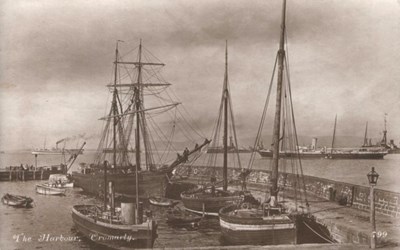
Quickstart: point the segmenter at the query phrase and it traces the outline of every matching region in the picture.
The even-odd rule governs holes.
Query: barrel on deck
[[[134,224],[135,222],[135,204],[133,203],[121,203],[121,219],[122,223],[127,224]]]

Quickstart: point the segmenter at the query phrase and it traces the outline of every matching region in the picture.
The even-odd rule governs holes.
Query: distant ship
[[[368,128],[368,121],[366,124],[365,134],[364,138],[364,142],[362,146],[363,147],[368,147],[366,148],[373,147],[377,147],[377,146],[385,148],[388,152],[390,154],[400,154],[400,148],[393,142],[395,141],[391,139],[389,143],[387,141],[387,130],[386,125],[387,121],[386,119],[387,113],[385,113],[384,120],[384,125],[383,136],[380,142],[379,142],[375,145],[373,145],[370,138],[367,138]]]
[[[51,148],[51,149],[46,148],[46,140],[43,148],[35,149],[31,151],[31,154],[36,155],[70,155],[83,154],[83,148],[82,150],[78,148],[73,148],[69,149],[65,148],[65,143],[63,148],[59,148],[58,146],[61,142],[65,142],[66,140],[66,138],[65,138],[56,142],[56,147]]]
[[[242,148],[237,148],[234,144],[232,140],[232,137],[230,137],[230,145],[227,146],[227,152],[230,153],[252,153],[250,152],[254,151],[249,148],[245,148],[241,147]],[[224,147],[222,146],[217,146],[213,147],[211,146],[207,148],[207,153],[224,153]]]
[[[298,147],[298,152],[293,150],[294,151],[282,151],[278,154],[280,158],[285,158],[298,157],[298,154],[301,158],[305,158],[307,159],[312,158],[317,159],[321,159],[326,157],[326,150],[325,148],[317,149],[317,138],[312,138],[312,143],[310,147]],[[263,146],[259,146],[261,147],[257,150],[259,154],[263,157],[271,157],[274,155],[273,154],[272,150],[268,149],[264,149]]]
[[[377,146],[379,147],[374,147],[368,148],[364,147],[358,148],[335,148],[334,146],[336,129],[337,117],[336,115],[335,119],[334,130],[332,142],[332,146],[331,148],[327,150],[327,153],[326,158],[329,159],[383,159],[386,154],[388,154],[388,150],[387,150],[383,147]]]

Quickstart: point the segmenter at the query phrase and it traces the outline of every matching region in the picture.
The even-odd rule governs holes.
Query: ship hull
[[[139,192],[141,196],[146,197],[153,196],[157,196],[164,197],[165,195],[167,183],[166,173],[156,172],[149,172],[147,171],[139,173]],[[96,195],[101,195],[104,190],[104,173],[89,173],[85,174],[83,173],[73,172],[72,177],[75,187],[81,187],[85,193]],[[114,182],[115,192],[120,194],[124,194],[134,196],[136,193],[136,178],[135,174],[111,173],[107,173],[107,182],[111,181]]]
[[[62,149],[54,150],[50,149],[48,150],[33,150],[31,153],[31,154],[36,155],[66,155],[64,154],[70,155],[79,154],[83,154],[84,149]]]
[[[209,193],[193,194],[186,192],[182,192],[181,197],[182,201],[186,210],[199,214],[209,215],[210,216],[218,216],[218,213],[221,208],[231,205],[240,200],[242,198],[238,195],[233,193],[221,191],[222,190],[216,190],[216,195],[214,196]]]
[[[384,159],[384,156],[388,153],[335,153],[326,156],[326,158],[331,159]]]
[[[320,159],[324,158],[331,159],[383,159],[384,157],[387,153],[385,152],[366,152],[344,153],[346,152],[340,153],[327,154],[325,153],[318,153],[307,152],[303,153],[299,153],[299,156],[303,159]],[[297,157],[297,153],[285,152],[280,152],[279,157],[282,158],[286,158]],[[259,154],[263,157],[270,158],[272,158],[272,151],[266,150],[258,150]]]
[[[52,188],[50,184],[37,184],[36,187],[36,191],[38,194],[49,195],[64,195],[66,191],[66,190],[62,188],[53,187]]]
[[[84,213],[94,207],[96,205],[75,205],[72,209],[72,218],[77,230],[83,234],[87,238],[98,244],[104,245],[110,247],[146,248],[152,248],[155,240],[157,237],[157,227],[154,221],[145,222],[137,225],[132,225],[112,224],[97,220]]]
[[[303,160],[303,158],[310,159],[320,159],[325,158],[326,154],[324,153],[305,152],[300,152],[298,155],[297,153],[285,152],[280,152],[279,157],[282,158],[287,158],[296,157],[299,155]],[[262,158],[263,157],[272,158],[273,154],[272,151],[266,150],[258,150],[258,152]]]
[[[223,240],[230,244],[237,245],[265,245],[296,244],[296,229],[295,222],[291,220],[288,216],[270,217],[264,217],[260,216],[252,217],[239,217],[235,215],[229,215],[234,209],[235,211],[236,206],[229,206],[221,209],[219,214],[220,218],[220,224]]]

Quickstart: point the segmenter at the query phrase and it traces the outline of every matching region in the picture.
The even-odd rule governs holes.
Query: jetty
[[[307,194],[311,209],[310,214],[315,217],[317,222],[329,232],[330,238],[333,244],[347,244],[348,247],[354,244],[368,246],[372,235],[369,207],[369,187],[357,185],[320,178],[312,176],[304,176],[306,180]],[[400,206],[399,202],[400,198],[400,193],[383,190],[376,188],[375,193],[376,225],[377,247],[400,247]],[[247,188],[257,198],[264,200],[265,196],[265,191],[268,187],[268,180],[270,177],[270,172],[262,170],[253,170],[248,177]],[[202,166],[178,166],[175,176],[181,176],[184,182],[196,183],[201,180],[202,175],[208,174],[206,168]],[[294,177],[286,173],[279,173],[279,187],[285,188],[284,192],[285,198],[288,202],[288,207],[294,207],[293,201],[294,193],[291,180]],[[238,180],[237,186],[239,189],[239,180],[240,169],[229,168],[228,175]],[[222,169],[216,168],[217,176],[222,176]],[[287,184],[283,187],[284,179]],[[345,247],[342,249],[351,249]]]
[[[62,174],[66,173],[66,165],[61,164],[59,165],[43,166],[39,167],[27,166],[10,166],[4,169],[0,169],[0,181],[17,181],[40,180],[47,180],[51,174]]]

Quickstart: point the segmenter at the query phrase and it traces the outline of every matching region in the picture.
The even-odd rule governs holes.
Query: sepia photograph
[[[158,249],[397,249],[400,245],[400,0],[200,0],[2,0],[0,6],[0,250]]]

